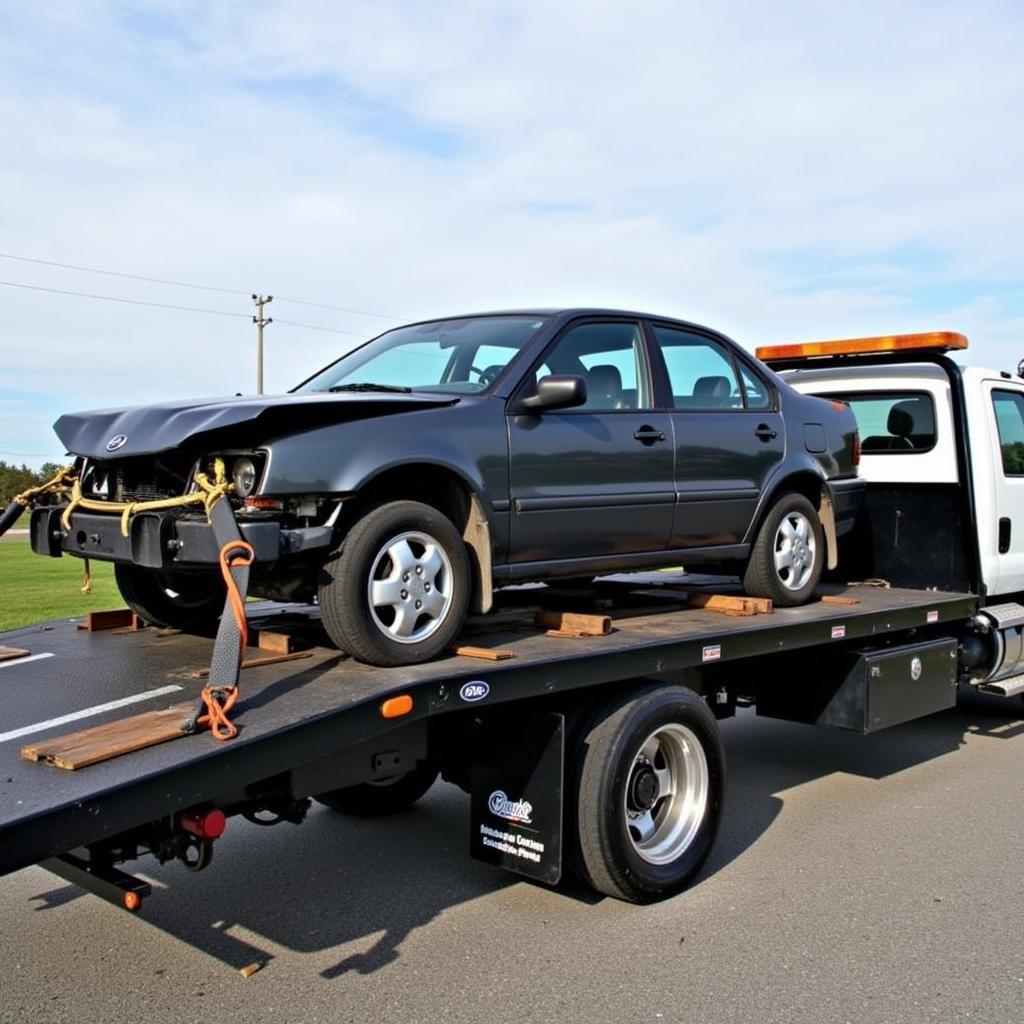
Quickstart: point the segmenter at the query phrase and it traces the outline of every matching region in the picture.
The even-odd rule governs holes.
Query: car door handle
[[[755,431],[755,435],[761,440],[766,442],[775,439],[777,436],[777,431],[773,430],[766,424],[759,424]]]
[[[666,437],[664,433],[646,425],[638,429],[633,435],[635,439],[645,444],[652,444],[658,441],[664,441]]]

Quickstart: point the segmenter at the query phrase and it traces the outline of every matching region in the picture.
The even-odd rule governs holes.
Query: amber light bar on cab
[[[759,347],[755,350],[757,358],[766,363],[821,357],[860,355],[913,350],[925,350],[934,353],[968,349],[968,339],[962,334],[954,332],[927,332],[923,333],[871,337]]]

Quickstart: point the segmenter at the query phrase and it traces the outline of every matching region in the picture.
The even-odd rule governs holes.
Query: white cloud
[[[248,313],[246,292],[256,290],[411,317],[537,303],[641,306],[708,322],[746,342],[944,327],[972,330],[978,360],[1016,365],[1022,316],[1022,196],[1024,80],[1019,73],[1024,17],[1015,3],[814,4],[696,3],[321,3],[119,4],[94,1],[12,11],[0,48],[1,251],[240,289],[237,296],[152,286],[0,260],[0,280]],[[252,383],[253,334],[246,320],[106,304],[0,287],[0,341],[6,385],[53,396],[69,408],[238,390]],[[268,331],[268,381],[288,387],[353,340],[275,323]],[[387,322],[290,305],[278,299],[270,311],[275,317],[376,333]]]

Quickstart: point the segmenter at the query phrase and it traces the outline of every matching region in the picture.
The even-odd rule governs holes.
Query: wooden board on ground
[[[773,605],[771,599],[742,596],[737,596],[717,594],[690,593],[688,597],[688,603],[691,607],[695,607],[736,616],[745,616],[759,614],[770,614],[773,610]]]
[[[550,631],[555,635],[586,636],[596,636],[607,635],[612,631],[611,616],[551,611],[536,612],[534,621],[537,626]]]
[[[463,645],[452,648],[451,652],[458,656],[475,658],[494,661],[507,660],[515,657],[514,652],[505,650],[485,648],[469,645]]]
[[[0,646],[0,662],[24,657],[30,654],[30,650],[4,646]]]
[[[240,667],[244,669],[260,667],[300,659],[313,657],[314,651],[303,651],[293,653],[245,660]],[[210,675],[211,669],[207,667],[189,673],[194,678],[205,678]]]
[[[258,636],[258,648],[276,654],[292,654],[292,637],[288,634],[259,629]]]
[[[77,629],[91,632],[133,626],[136,618],[129,608],[89,612],[85,621],[77,624]]]
[[[21,748],[21,758],[32,762],[44,761],[66,770],[74,770],[187,735],[182,729],[182,725],[196,709],[193,701],[162,710],[148,712],[62,736],[36,742]]]

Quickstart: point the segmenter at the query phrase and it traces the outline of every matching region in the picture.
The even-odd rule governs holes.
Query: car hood
[[[201,399],[119,409],[91,411],[60,416],[53,428],[69,453],[94,458],[128,457],[159,453],[187,445],[191,448],[215,439],[218,443],[255,447],[275,437],[337,422],[358,420],[454,404],[460,400],[452,395],[391,393],[303,393],[278,396],[256,396]]]

